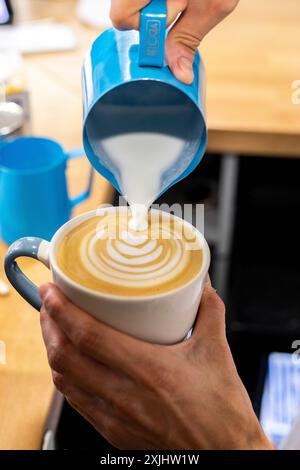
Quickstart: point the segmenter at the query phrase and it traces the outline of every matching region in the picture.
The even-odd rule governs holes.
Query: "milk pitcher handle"
[[[148,5],[141,10],[140,17],[140,33],[139,56],[139,66],[163,67],[164,63],[164,55],[167,19],[167,11],[166,0],[152,0]]]
[[[85,191],[70,199],[70,203],[72,208],[84,201],[89,197],[91,192],[93,180],[93,168],[91,167],[89,175],[88,180],[87,186]],[[82,157],[85,157],[85,153],[83,148],[74,148],[66,154],[67,160],[71,160]]]

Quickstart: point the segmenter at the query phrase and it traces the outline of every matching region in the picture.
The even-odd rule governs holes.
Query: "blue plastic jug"
[[[8,143],[2,143],[0,147],[0,238],[9,244],[19,238],[26,236],[35,236],[50,240],[59,227],[70,218],[73,207],[87,199],[90,193],[92,181],[92,170],[91,170],[86,190],[73,199],[69,197],[65,172],[68,160],[84,156],[84,149],[75,149],[67,154],[58,143],[49,139],[33,137],[20,137]]]
[[[140,31],[118,31],[114,29],[107,30],[96,39],[86,56],[83,68],[83,104],[84,108],[83,141],[85,152],[94,168],[112,183],[118,191],[122,192],[120,170],[103,144],[106,139],[114,136],[141,133],[152,133],[168,136],[178,137],[184,144],[183,148],[175,162],[161,174],[157,197],[178,181],[185,177],[198,165],[205,151],[207,140],[207,134],[204,109],[205,94],[203,65],[199,53],[196,53],[193,66],[194,78],[192,84],[187,85],[177,80],[164,61],[164,47],[166,35],[166,0],[152,0],[141,12]]]

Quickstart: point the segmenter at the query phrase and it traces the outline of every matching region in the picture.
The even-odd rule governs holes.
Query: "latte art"
[[[148,226],[146,230],[138,232],[130,229],[130,211],[124,211],[104,211],[101,215],[88,219],[77,226],[66,235],[58,249],[57,258],[60,268],[72,279],[85,287],[106,293],[118,295],[151,295],[172,290],[190,281],[200,271],[202,263],[202,249],[200,242],[190,227],[187,234],[183,229],[183,223],[169,215],[165,221],[161,216],[153,217],[148,216]]]

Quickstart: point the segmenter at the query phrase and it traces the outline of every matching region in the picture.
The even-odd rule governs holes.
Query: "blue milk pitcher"
[[[120,172],[103,143],[109,137],[134,133],[142,133],[147,132],[180,138],[184,143],[183,149],[174,163],[162,173],[160,180],[160,186],[157,197],[178,181],[187,176],[201,160],[206,149],[207,137],[204,109],[205,94],[203,65],[199,53],[196,53],[193,66],[194,78],[192,84],[186,85],[177,80],[164,61],[164,48],[166,33],[166,0],[152,0],[141,12],[140,31],[118,31],[112,28],[107,30],[96,39],[86,56],[83,68],[83,105],[84,109],[83,142],[85,151],[93,167],[114,185],[116,189],[122,193]]]
[[[2,143],[0,150],[0,236],[8,245],[19,238],[26,236],[35,236],[50,240],[59,227],[70,219],[72,208],[89,197],[92,181],[92,169],[90,174],[86,190],[73,199],[69,198],[65,173],[68,160],[85,155],[83,149],[75,149],[67,154],[58,143],[49,139],[33,137],[20,137],[8,143]]]

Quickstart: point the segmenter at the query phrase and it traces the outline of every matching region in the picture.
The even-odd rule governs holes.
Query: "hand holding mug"
[[[98,321],[68,301],[54,284],[46,284],[39,289],[43,300],[41,315],[42,330],[55,385],[66,397],[70,404],[94,426],[111,444],[121,449],[272,449],[271,445],[259,424],[246,391],[237,373],[225,335],[224,305],[212,287],[207,284],[204,291],[196,325],[191,338],[175,345],[160,345],[147,343],[119,332]]]

